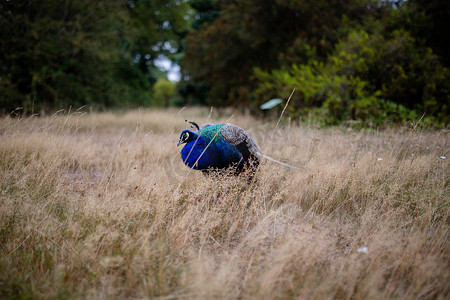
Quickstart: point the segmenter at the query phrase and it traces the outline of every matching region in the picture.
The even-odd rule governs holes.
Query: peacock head
[[[198,137],[197,134],[194,133],[189,130],[184,130],[181,134],[177,146],[182,145],[180,144],[188,143],[193,140],[197,138]]]

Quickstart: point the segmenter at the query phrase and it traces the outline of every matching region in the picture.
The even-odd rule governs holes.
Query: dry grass
[[[203,299],[220,298],[383,299],[448,299],[450,291],[449,194],[449,159],[439,158],[448,155],[449,136],[447,131],[429,132],[408,129],[368,132],[306,128],[287,125],[273,133],[274,123],[265,123],[246,116],[233,117],[231,121],[249,131],[256,139],[263,152],[275,158],[302,166],[301,170],[290,170],[269,162],[264,163],[252,181],[233,177],[207,176],[189,169],[182,164],[176,144],[180,131],[186,127],[183,119],[206,121],[209,113],[205,110],[180,111],[136,111],[119,114],[61,114],[50,118],[1,119],[0,132],[0,298],[97,298],[104,299],[121,298]],[[212,113],[212,122],[226,121],[230,114],[219,115]],[[367,254],[356,250],[363,246],[369,247]]]

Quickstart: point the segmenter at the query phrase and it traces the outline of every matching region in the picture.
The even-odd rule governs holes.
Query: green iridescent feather
[[[210,125],[205,127],[198,132],[198,134],[210,140],[214,139],[213,141],[214,143],[218,141],[223,139],[222,131],[225,124],[219,124],[217,125]]]

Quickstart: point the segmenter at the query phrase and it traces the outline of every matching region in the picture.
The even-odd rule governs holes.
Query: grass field
[[[176,111],[133,111],[121,113],[60,113],[50,118],[0,118],[0,299],[58,299],[62,298],[115,299],[155,298],[166,299],[255,299],[299,298],[304,299],[450,299],[450,246],[449,131],[423,131],[420,125],[381,131],[356,131],[343,128],[328,129],[283,124],[275,130],[275,122],[256,120],[249,116],[196,110]],[[265,160],[254,179],[216,175],[206,176],[183,165],[176,145],[181,131],[186,128],[185,119],[203,122],[231,122],[244,128],[255,138],[264,154],[300,167],[292,170]]]

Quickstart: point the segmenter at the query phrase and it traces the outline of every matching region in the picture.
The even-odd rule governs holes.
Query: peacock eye
[[[188,140],[189,138],[189,133],[187,132],[186,131],[184,140]]]

